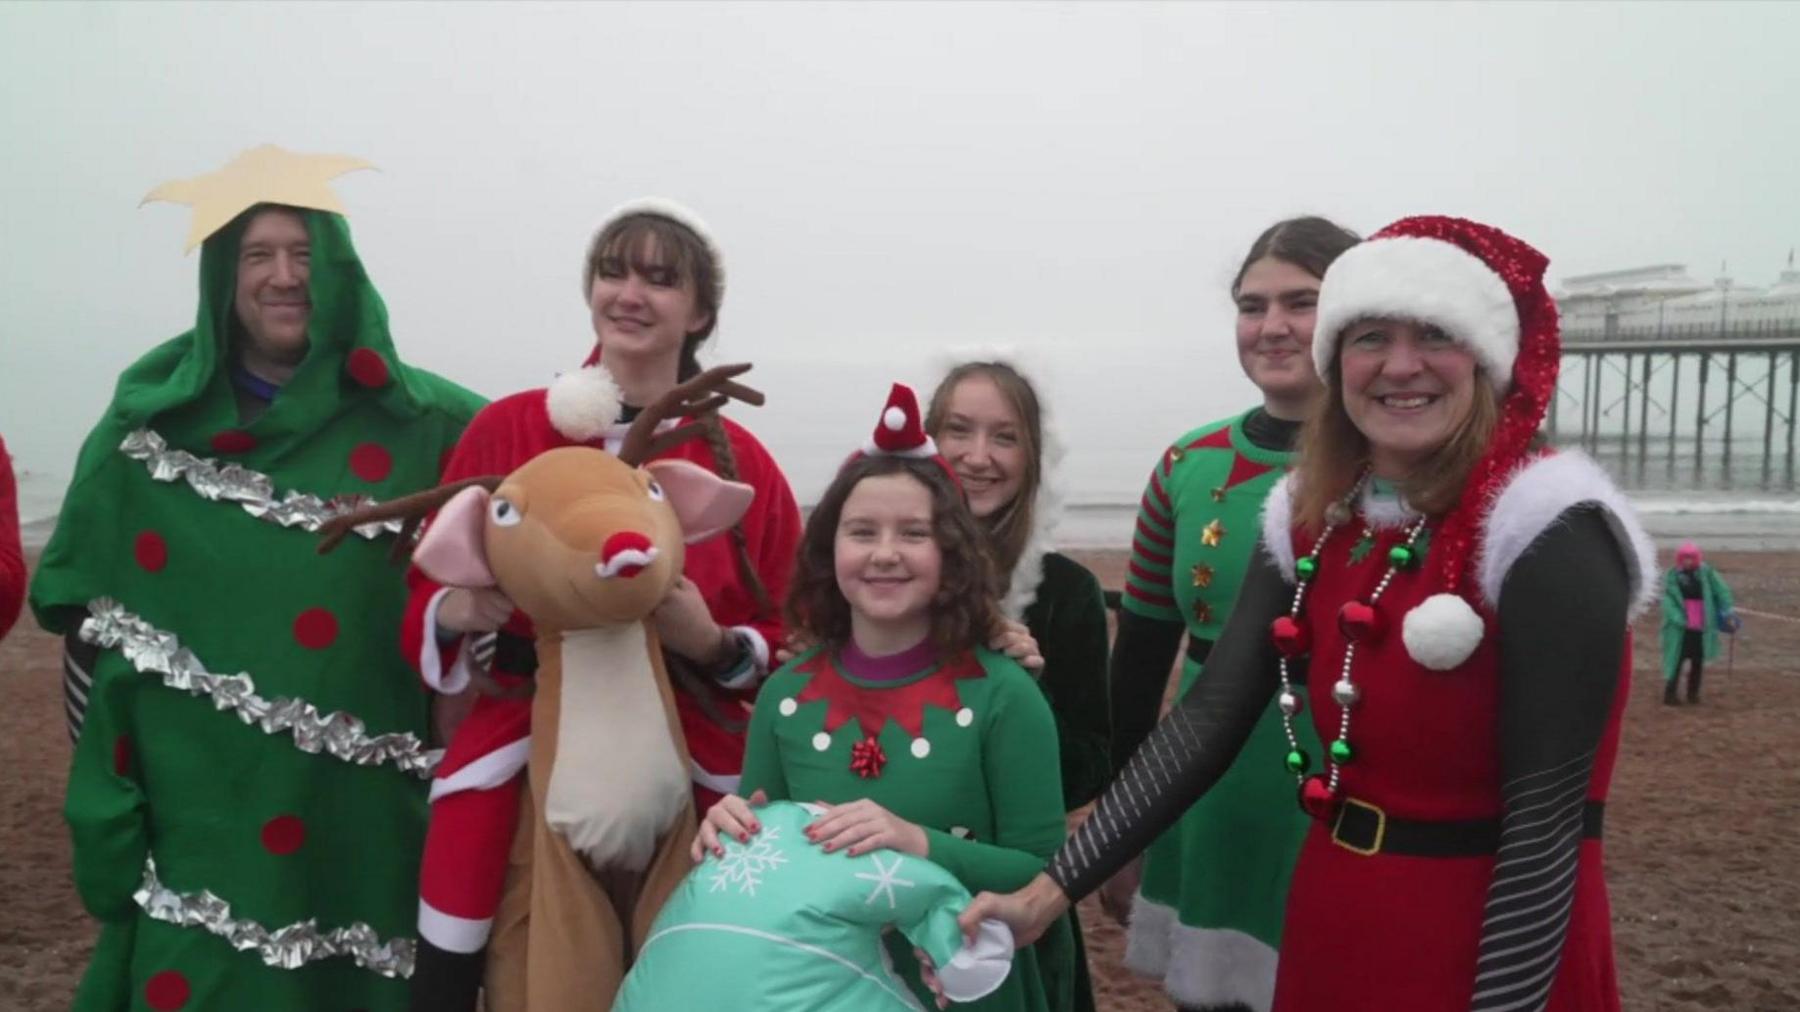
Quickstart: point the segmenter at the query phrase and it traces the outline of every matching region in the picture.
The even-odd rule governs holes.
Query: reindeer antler
[[[418,527],[424,518],[466,488],[479,485],[492,492],[502,481],[504,476],[491,475],[468,478],[337,516],[324,523],[320,529],[322,539],[316,551],[322,555],[333,551],[356,527],[401,518],[404,522],[395,543],[390,551],[390,560],[397,562],[403,560]]]
[[[663,421],[672,417],[695,417],[713,412],[732,399],[760,407],[765,399],[761,392],[733,381],[733,377],[743,374],[752,368],[748,362],[711,368],[678,385],[641,410],[623,439],[617,457],[624,463],[637,466],[696,435],[704,426],[698,422],[689,422],[662,433],[655,431]]]

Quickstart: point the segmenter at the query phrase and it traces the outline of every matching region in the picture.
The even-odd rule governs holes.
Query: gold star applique
[[[1193,606],[1193,610],[1194,620],[1198,623],[1203,625],[1211,623],[1212,619],[1210,605],[1204,601],[1196,601]]]
[[[1192,569],[1192,583],[1195,588],[1209,588],[1214,578],[1214,571],[1212,567],[1203,563],[1196,563]]]
[[[1171,447],[1168,452],[1168,459],[1171,464],[1179,462],[1184,457],[1184,451],[1179,447]]]
[[[340,155],[311,155],[292,153],[271,144],[244,151],[219,171],[162,184],[151,191],[141,202],[164,201],[191,205],[193,214],[186,250],[190,251],[246,210],[260,203],[273,203],[343,214],[343,207],[327,184],[330,179],[351,171],[375,167],[362,159]]]
[[[1211,496],[1214,502],[1221,503],[1225,501],[1226,497],[1226,487],[1216,487],[1211,490]]]
[[[1217,547],[1221,542],[1226,532],[1220,520],[1215,518],[1204,527],[1201,532],[1201,541],[1203,546],[1210,547]]]

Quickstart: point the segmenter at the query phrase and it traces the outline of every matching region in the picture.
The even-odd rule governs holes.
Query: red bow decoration
[[[873,779],[879,777],[888,758],[875,737],[869,737],[855,743],[852,747],[850,769],[863,779]]]

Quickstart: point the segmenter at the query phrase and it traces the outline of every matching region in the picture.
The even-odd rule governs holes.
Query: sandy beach
[[[1701,707],[1662,707],[1654,619],[1639,622],[1636,632],[1636,671],[1607,824],[1607,852],[1621,989],[1630,1012],[1727,1009],[1760,1012],[1800,1008],[1800,881],[1788,872],[1800,864],[1800,769],[1789,751],[1800,709],[1800,553],[1717,553],[1709,557],[1736,592],[1746,623],[1731,656],[1709,671]],[[57,642],[25,621],[0,646],[0,675],[17,694],[0,715],[0,902],[0,1010],[48,1012],[66,1009],[95,934],[76,898],[69,875],[69,847],[60,812],[70,748],[63,722]],[[1158,987],[1135,978],[1120,966],[1123,934],[1090,900],[1083,910],[1101,1009],[1131,1012],[1168,1009]],[[1117,552],[1085,552],[1080,556],[1110,588],[1120,586],[1125,559]]]

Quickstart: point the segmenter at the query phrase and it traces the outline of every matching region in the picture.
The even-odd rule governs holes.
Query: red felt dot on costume
[[[338,633],[338,624],[334,615],[328,610],[321,608],[312,608],[301,613],[294,622],[293,633],[295,640],[302,646],[309,649],[324,649],[333,643]]]
[[[388,365],[379,353],[367,348],[356,348],[349,353],[346,366],[347,372],[356,383],[371,389],[384,386],[389,382],[390,376]]]
[[[392,457],[386,449],[376,443],[366,442],[355,447],[350,455],[350,468],[357,477],[368,482],[379,482],[387,477],[392,467]]]
[[[172,1012],[185,1006],[190,996],[190,987],[184,975],[175,971],[163,971],[151,976],[145,987],[145,999],[148,1005],[159,1012]]]
[[[247,432],[237,429],[228,429],[215,434],[210,441],[214,451],[225,454],[243,453],[255,448],[257,444],[256,438]]]
[[[132,743],[130,737],[126,735],[119,735],[115,740],[113,756],[113,765],[115,773],[121,777],[129,776],[131,768],[132,750]]]
[[[270,819],[263,826],[261,832],[261,842],[265,849],[271,853],[280,856],[291,854],[304,844],[306,832],[304,824],[298,817],[291,815],[281,815]]]
[[[151,572],[161,571],[167,563],[168,551],[166,541],[158,534],[152,531],[139,532],[134,544],[134,556],[138,564],[145,570]]]

